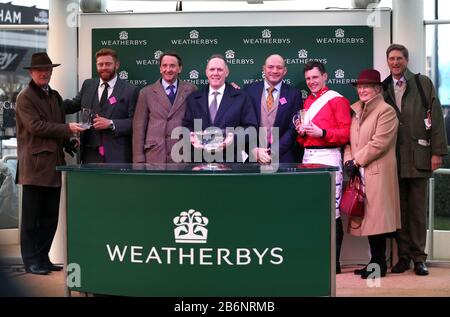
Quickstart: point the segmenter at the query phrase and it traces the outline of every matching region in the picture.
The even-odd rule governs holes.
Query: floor
[[[353,274],[353,270],[358,267],[354,266],[343,266],[342,273],[336,276],[336,297],[450,297],[450,267],[437,267],[433,266],[429,267],[430,275],[426,276],[418,276],[411,270],[401,274],[390,274],[378,280],[368,282]],[[20,263],[20,257],[16,249],[1,247],[0,254],[9,254],[8,257],[3,256],[4,262],[0,269],[0,273],[7,282],[8,288],[3,290],[3,295],[7,295],[10,290],[8,287],[15,288],[18,294],[28,296],[60,297],[68,295],[65,286],[65,277],[64,272],[53,272],[46,276],[42,276],[25,273]],[[87,294],[72,291],[71,296],[76,297],[83,297]],[[0,285],[7,285],[4,283],[0,283]]]

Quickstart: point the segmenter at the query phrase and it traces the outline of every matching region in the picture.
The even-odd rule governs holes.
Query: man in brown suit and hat
[[[50,262],[48,254],[57,228],[61,183],[61,174],[56,170],[56,166],[65,164],[64,158],[63,145],[72,135],[83,130],[77,123],[65,124],[65,113],[62,107],[62,98],[58,92],[50,88],[49,83],[54,68],[61,64],[53,64],[46,52],[32,54],[31,65],[24,68],[29,70],[31,80],[27,87],[17,96],[16,107],[17,135],[18,147],[18,183],[22,185],[21,251],[26,272],[36,274],[45,275],[52,271],[62,270]]]

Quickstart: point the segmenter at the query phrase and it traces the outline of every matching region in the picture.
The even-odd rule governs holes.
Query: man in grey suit
[[[116,52],[108,48],[103,48],[96,53],[96,65],[99,78],[88,79],[84,81],[81,89],[75,98],[64,100],[65,113],[73,113],[84,108],[92,113],[92,124],[91,128],[81,133],[81,163],[132,163],[132,121],[138,93],[138,88],[117,77],[117,73],[120,63]]]
[[[179,80],[178,77],[182,70],[182,58],[175,52],[166,52],[159,57],[161,78],[154,83],[142,89],[139,95],[133,122],[133,163],[172,163],[171,151],[173,146],[178,140],[170,138],[173,129],[181,126],[183,117],[186,109],[186,99],[189,94],[196,90],[196,86],[190,83]]]

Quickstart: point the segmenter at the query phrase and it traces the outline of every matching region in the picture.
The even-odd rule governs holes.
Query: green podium
[[[58,167],[66,174],[67,228],[67,286],[71,290],[104,294],[134,296],[215,296],[264,297],[335,296],[334,172],[336,168],[322,165],[282,164],[263,170],[259,164],[199,165],[190,164],[138,165],[89,164],[85,165]]]

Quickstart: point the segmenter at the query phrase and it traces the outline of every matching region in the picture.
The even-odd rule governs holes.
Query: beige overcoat
[[[350,133],[350,144],[345,147],[344,162],[353,159],[363,168],[366,195],[365,216],[362,222],[356,219],[352,220],[348,233],[358,236],[364,236],[392,232],[401,227],[400,216],[400,204],[395,147],[397,135],[398,121],[395,110],[384,101],[383,97],[380,93],[364,105],[359,101],[350,106],[353,111]]]

